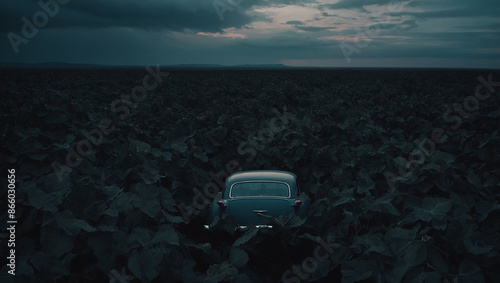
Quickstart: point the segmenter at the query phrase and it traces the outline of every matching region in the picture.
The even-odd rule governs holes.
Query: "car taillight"
[[[217,200],[217,204],[221,207],[226,207],[227,205],[227,203],[225,201],[221,200],[219,200],[218,202]]]
[[[299,207],[302,202],[302,200],[298,199],[296,200],[295,201],[293,205],[294,206],[298,207],[298,205]]]

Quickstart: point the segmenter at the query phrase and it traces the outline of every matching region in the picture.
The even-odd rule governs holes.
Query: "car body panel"
[[[239,225],[251,225],[264,224],[268,223],[268,218],[259,215],[262,214],[276,218],[282,215],[288,215],[292,207],[290,205],[287,199],[279,198],[241,198],[237,199],[231,199],[226,208],[226,213],[234,216],[234,218]]]

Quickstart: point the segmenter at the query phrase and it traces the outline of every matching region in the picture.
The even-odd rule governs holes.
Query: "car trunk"
[[[227,212],[234,216],[238,225],[265,224],[269,223],[270,219],[259,215],[261,213],[276,218],[281,215],[288,215],[291,211],[288,199],[272,198],[241,198],[229,200]]]

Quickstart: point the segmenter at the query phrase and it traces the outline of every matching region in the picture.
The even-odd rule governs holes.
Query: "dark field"
[[[161,70],[160,74],[152,69],[1,70],[1,157],[3,169],[2,209],[7,210],[7,169],[15,169],[15,220],[15,282],[70,282],[302,282],[500,282],[500,123],[500,71],[472,70]],[[294,172],[312,200],[310,215],[303,224],[281,221],[276,230],[263,231],[207,233],[202,227],[208,212],[207,204],[228,174],[236,170],[275,169]],[[2,257],[9,257],[8,236],[4,229],[1,235]],[[10,282],[9,267],[4,263],[0,282]],[[0,221],[6,223],[9,214],[3,212]]]

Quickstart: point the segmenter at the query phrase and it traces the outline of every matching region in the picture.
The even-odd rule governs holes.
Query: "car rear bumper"
[[[258,229],[272,229],[273,227],[272,225],[258,224],[260,225],[256,225],[254,226]],[[250,226],[246,225],[241,225],[237,226],[236,230],[248,230]]]

